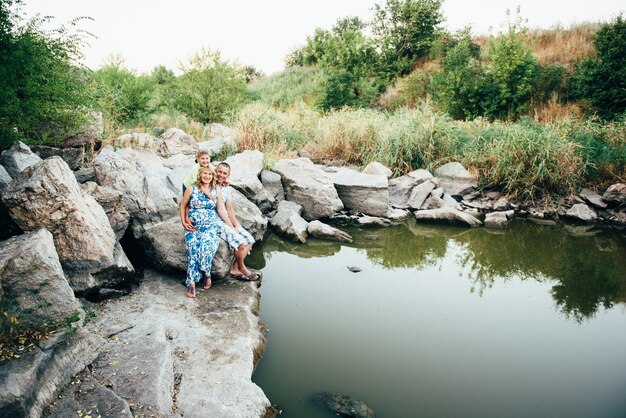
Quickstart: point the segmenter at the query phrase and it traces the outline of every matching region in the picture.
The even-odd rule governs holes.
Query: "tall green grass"
[[[361,166],[375,160],[387,165],[397,176],[418,168],[435,169],[446,162],[459,161],[478,176],[481,185],[500,189],[512,196],[531,200],[571,193],[581,186],[601,186],[626,179],[626,126],[624,122],[609,124],[571,119],[548,124],[540,124],[527,119],[515,123],[491,122],[479,119],[467,122],[456,121],[437,111],[427,102],[422,102],[415,109],[402,108],[390,113],[368,110],[344,110],[321,114],[302,104],[292,111],[281,111],[261,103],[254,103],[245,107],[234,119],[234,127],[241,131],[239,149],[257,149],[271,154],[273,159],[294,155],[298,150],[306,150],[315,161],[341,160],[346,164]]]
[[[248,89],[253,98],[263,103],[282,109],[288,109],[302,102],[310,106],[314,106],[324,94],[324,87],[327,76],[323,70],[319,68],[310,66],[305,67],[296,66],[286,68],[285,70],[276,74],[256,80],[249,85]]]

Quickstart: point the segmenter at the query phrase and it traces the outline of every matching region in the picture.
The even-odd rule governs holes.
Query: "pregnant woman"
[[[180,215],[183,226],[185,228],[186,252],[188,263],[186,283],[187,287],[186,297],[195,298],[196,294],[196,284],[204,277],[206,278],[203,288],[208,289],[211,285],[210,275],[212,260],[219,246],[220,228],[216,222],[218,214],[222,218],[226,217],[221,200],[221,187],[215,185],[215,173],[212,167],[201,167],[199,171],[196,184],[186,190],[180,205]],[[188,205],[190,207],[186,215]]]

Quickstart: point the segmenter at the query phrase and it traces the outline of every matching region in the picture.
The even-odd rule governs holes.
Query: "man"
[[[225,221],[218,217],[217,223],[220,224],[222,231],[220,237],[234,250],[235,260],[230,270],[229,275],[240,280],[251,281],[255,281],[261,278],[260,273],[249,269],[245,266],[244,261],[255,241],[253,237],[240,225],[235,215],[232,198],[232,189],[228,184],[228,180],[231,170],[229,163],[221,162],[216,169],[217,186],[222,186],[222,203],[225,207],[229,219]]]

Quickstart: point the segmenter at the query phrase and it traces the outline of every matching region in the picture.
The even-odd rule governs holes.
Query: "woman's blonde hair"
[[[212,174],[212,178],[210,182],[209,181],[209,186],[210,188],[214,188],[216,183],[216,174],[214,168],[210,166],[208,167],[200,167],[196,180],[196,184],[199,185],[205,184],[202,181],[202,174],[204,171],[208,171]]]

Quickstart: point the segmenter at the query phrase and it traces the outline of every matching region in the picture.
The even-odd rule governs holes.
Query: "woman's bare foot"
[[[203,285],[203,289],[209,289],[212,285],[212,281],[210,277],[206,277]]]
[[[187,291],[185,295],[189,298],[194,298],[196,297],[195,286],[188,286]]]

